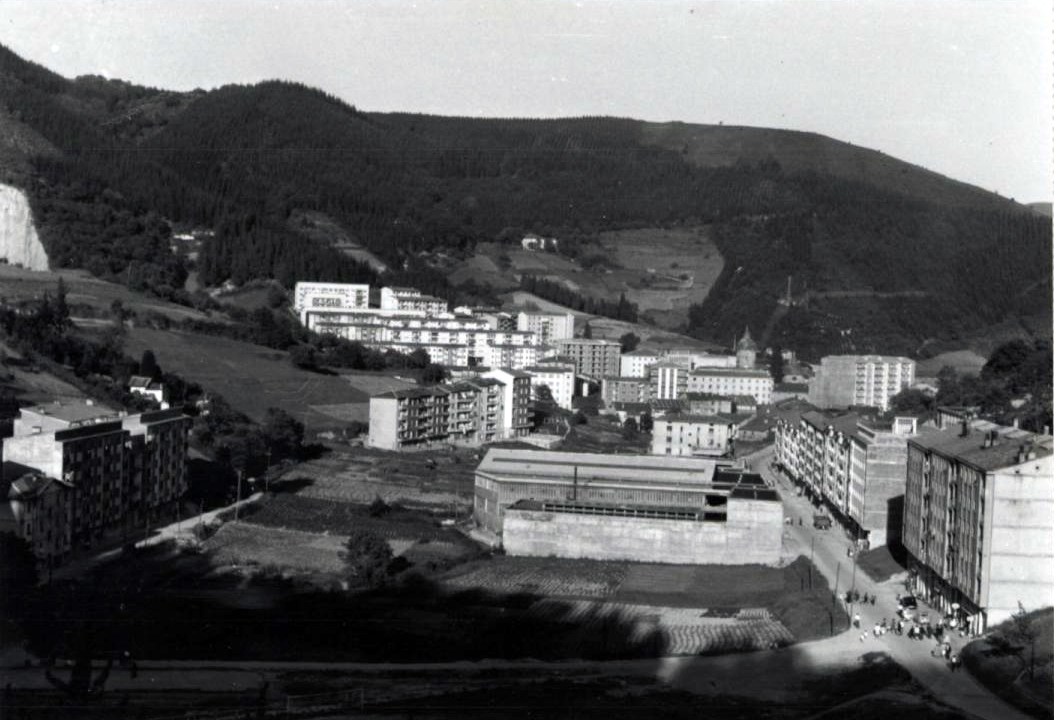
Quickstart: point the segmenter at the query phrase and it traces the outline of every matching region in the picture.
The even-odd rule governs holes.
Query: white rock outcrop
[[[9,264],[18,264],[31,270],[44,271],[49,269],[48,257],[36,231],[29,203],[24,193],[19,189],[8,185],[0,184],[0,258],[5,258]]]

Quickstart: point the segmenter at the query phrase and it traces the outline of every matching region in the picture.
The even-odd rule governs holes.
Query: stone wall
[[[504,516],[503,544],[507,554],[517,556],[546,556],[686,564],[777,564],[780,558],[782,523],[780,503],[758,503],[750,505],[772,505],[780,515],[772,529],[766,529],[763,524],[772,523],[772,509],[759,507],[741,508],[740,521],[702,522],[606,516],[514,509],[507,509]]]

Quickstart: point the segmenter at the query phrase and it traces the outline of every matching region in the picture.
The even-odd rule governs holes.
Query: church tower
[[[737,367],[741,369],[754,369],[756,360],[757,347],[750,334],[749,327],[747,327],[742,338],[737,342],[736,349]]]

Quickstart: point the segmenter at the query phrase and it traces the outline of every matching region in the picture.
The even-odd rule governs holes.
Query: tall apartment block
[[[165,410],[130,416],[95,405],[77,403],[46,405],[22,409],[14,424],[14,436],[4,439],[4,477],[16,530],[32,544],[39,558],[51,564],[61,563],[76,545],[91,545],[107,531],[137,527],[166,505],[177,501],[186,490],[187,437],[191,421],[178,410]]]
[[[909,441],[908,448],[903,534],[909,558],[909,572],[916,592],[934,602],[942,611],[958,613],[975,633],[1008,619],[1021,605],[1030,610],[1054,604],[1054,472],[1051,438],[988,423],[964,421],[959,428],[924,433]]]
[[[907,357],[845,355],[824,357],[809,387],[809,402],[821,408],[875,407],[884,411],[889,408],[889,399],[915,382],[915,362]]]
[[[569,357],[575,365],[577,374],[594,379],[598,381],[604,377],[617,376],[619,372],[621,349],[620,343],[611,340],[577,338],[558,340],[556,346],[558,355]]]
[[[546,345],[551,344],[558,340],[574,338],[574,315],[570,313],[518,312],[516,330],[536,333],[541,343]]]

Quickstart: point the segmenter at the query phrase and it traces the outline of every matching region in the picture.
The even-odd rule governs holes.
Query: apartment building
[[[537,334],[540,343],[548,345],[558,340],[573,338],[575,321],[573,313],[525,312],[518,312],[516,327],[518,331],[531,332]]]
[[[447,302],[434,296],[424,295],[417,289],[405,287],[382,287],[380,291],[380,309],[388,311],[420,311],[430,314],[440,314],[448,312],[449,307]]]
[[[720,415],[697,415],[676,413],[653,419],[651,454],[656,455],[722,457],[733,452],[736,426],[734,418]]]
[[[591,378],[598,381],[605,377],[614,377],[618,375],[620,361],[621,347],[619,342],[600,339],[573,338],[558,340],[555,344],[558,355],[569,357],[575,365],[577,374]]]
[[[478,377],[465,377],[453,384],[409,388],[382,393],[370,397],[368,444],[372,447],[391,450],[409,450],[451,445],[476,445],[505,438],[505,427],[510,427],[514,433],[521,433],[526,425],[522,417],[528,412],[522,378],[512,394],[513,404],[507,407],[505,403],[506,384],[495,377]],[[507,422],[505,413],[511,414]]]
[[[571,410],[575,387],[575,369],[574,364],[548,363],[544,364],[529,365],[523,369],[531,378],[532,393],[536,394],[537,388],[544,385],[549,388],[554,402],[561,408]]]
[[[648,367],[648,375],[652,398],[657,399],[674,400],[683,397],[687,391],[689,374],[691,369],[690,361],[686,359],[665,359]]]
[[[177,410],[164,410],[129,416],[98,405],[80,402],[51,404],[22,409],[15,420],[13,436],[3,440],[4,480],[9,485],[8,498],[19,534],[32,544],[40,559],[52,564],[61,563],[75,545],[91,545],[107,531],[138,526],[166,505],[177,501],[186,490],[186,454],[190,419]]]
[[[908,552],[909,572],[915,592],[936,604],[943,612],[955,612],[977,634],[1010,617],[1022,605],[1028,610],[1054,605],[1054,482],[1054,457],[1051,452],[1051,438],[989,423],[964,421],[958,429],[924,432],[909,440],[904,507],[903,542]]]
[[[652,398],[652,381],[646,377],[606,377],[602,379],[601,390],[601,396],[605,406],[610,407],[615,403],[646,403]]]
[[[912,417],[897,417],[890,420],[861,419],[851,439],[852,446],[849,489],[848,516],[854,527],[854,534],[867,542],[868,547],[899,544],[901,540],[907,459],[907,440],[918,432],[918,420]]]
[[[741,368],[698,368],[690,372],[687,377],[686,392],[715,394],[724,396],[749,395],[759,404],[769,404],[772,398],[773,380],[770,374],[764,370]]]
[[[791,400],[776,408],[775,437],[775,459],[785,471],[814,497],[825,503],[833,510],[838,521],[863,544],[872,547],[899,542],[903,503],[907,446],[908,441],[919,429],[914,417],[898,417],[888,420],[858,414],[817,411],[801,401]]]
[[[502,393],[502,404],[505,409],[501,426],[501,433],[504,438],[512,438],[521,437],[530,433],[532,422],[530,407],[532,396],[532,378],[530,374],[507,367],[493,369],[483,373],[482,377],[498,380],[503,384]]]
[[[630,377],[637,378],[644,378],[648,377],[648,367],[660,361],[661,357],[659,351],[645,350],[635,350],[627,353],[621,354],[620,359],[619,376],[626,378]]]
[[[884,411],[889,408],[889,401],[894,395],[914,384],[915,362],[905,357],[866,355],[825,356],[809,386],[809,402],[822,408],[874,407]]]
[[[294,309],[305,325],[305,314],[307,310],[366,309],[369,305],[369,285],[314,282],[297,282],[294,288]]]

